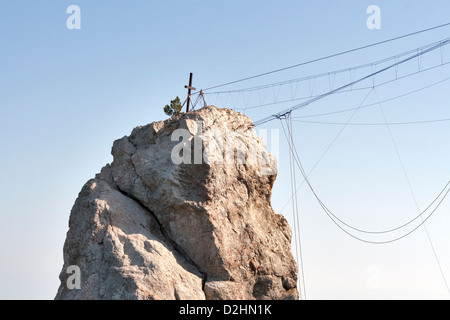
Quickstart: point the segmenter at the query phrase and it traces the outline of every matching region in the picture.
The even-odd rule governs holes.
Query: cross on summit
[[[190,100],[191,90],[194,90],[195,92],[196,88],[194,87],[192,87],[192,83],[193,73],[190,73],[189,84],[190,85],[185,85],[185,88],[188,89],[187,101],[186,112],[187,113],[189,112]]]

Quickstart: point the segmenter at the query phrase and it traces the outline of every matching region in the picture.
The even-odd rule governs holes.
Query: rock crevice
[[[182,248],[178,246],[176,242],[175,242],[168,236],[166,231],[165,231],[164,227],[153,212],[144,207],[142,203],[137,199],[133,197],[133,195],[128,194],[125,192],[118,189],[119,192],[135,201],[142,207],[147,211],[147,213],[153,217],[155,222],[159,229],[159,231],[163,238],[165,242],[169,243],[177,253],[181,256],[191,265],[202,275],[202,289],[203,291],[205,281],[207,276],[205,272],[201,270],[201,267],[196,264],[186,253]]]

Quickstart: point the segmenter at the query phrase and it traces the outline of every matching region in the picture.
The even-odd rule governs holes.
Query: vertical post
[[[190,73],[189,85],[184,87],[188,89],[187,105],[186,108],[186,113],[190,112],[189,111],[190,101],[191,89],[195,90],[196,89],[192,87],[192,85],[193,73]]]

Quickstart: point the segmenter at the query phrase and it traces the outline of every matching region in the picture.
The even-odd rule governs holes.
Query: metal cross
[[[192,87],[192,83],[193,73],[190,73],[189,85],[187,85],[184,87],[188,89],[187,104],[186,109],[186,113],[190,112],[189,111],[190,101],[191,90],[194,90],[195,92],[196,88],[194,87]]]

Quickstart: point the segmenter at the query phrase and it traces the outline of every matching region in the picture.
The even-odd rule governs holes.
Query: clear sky
[[[135,126],[165,119],[162,107],[177,95],[185,99],[189,71],[194,73],[194,87],[205,88],[362,46],[449,22],[450,2],[446,0],[422,1],[322,1],[112,1],[0,0],[0,173],[2,184],[0,196],[0,299],[54,299],[59,283],[58,276],[63,263],[62,250],[71,208],[83,184],[113,159],[110,152],[113,141],[131,133]],[[392,228],[414,217],[432,201],[448,181],[450,121],[408,125],[354,126],[293,122],[294,138],[305,168],[309,172],[339,132],[344,129],[310,176],[311,182],[324,202],[336,215],[361,228],[374,229]],[[435,256],[436,252],[444,276],[450,281],[450,198],[426,223],[434,250],[423,227],[401,241],[383,245],[361,243],[345,234],[330,221],[304,184],[299,190],[299,216],[307,299],[450,299]],[[375,105],[357,111],[350,123],[412,122],[450,118],[450,90],[448,65],[422,71],[441,62],[450,62],[450,51],[447,47],[397,68],[397,76],[421,72],[370,90],[356,90],[326,98],[292,114],[296,117],[332,112],[368,104]],[[373,66],[297,84],[253,91],[253,96],[229,94],[207,94],[207,102],[221,107],[242,108],[255,121],[302,102],[298,100],[259,107],[255,106],[322,93],[351,79],[369,74]],[[240,89],[330,72],[381,60],[450,37],[450,27],[440,29],[339,57],[210,91]],[[289,152],[279,121],[275,120],[261,127],[280,132],[279,175],[273,191],[272,206],[293,224],[290,190]],[[68,30],[66,23],[68,5],[77,5],[81,10],[81,29]],[[352,111],[325,116],[293,119],[346,124]],[[370,4],[381,8],[381,29],[369,30],[366,24]],[[390,74],[375,79],[377,84],[391,80],[394,74],[392,69]],[[376,103],[430,86],[431,87],[388,102]],[[370,86],[372,80],[360,86]]]

